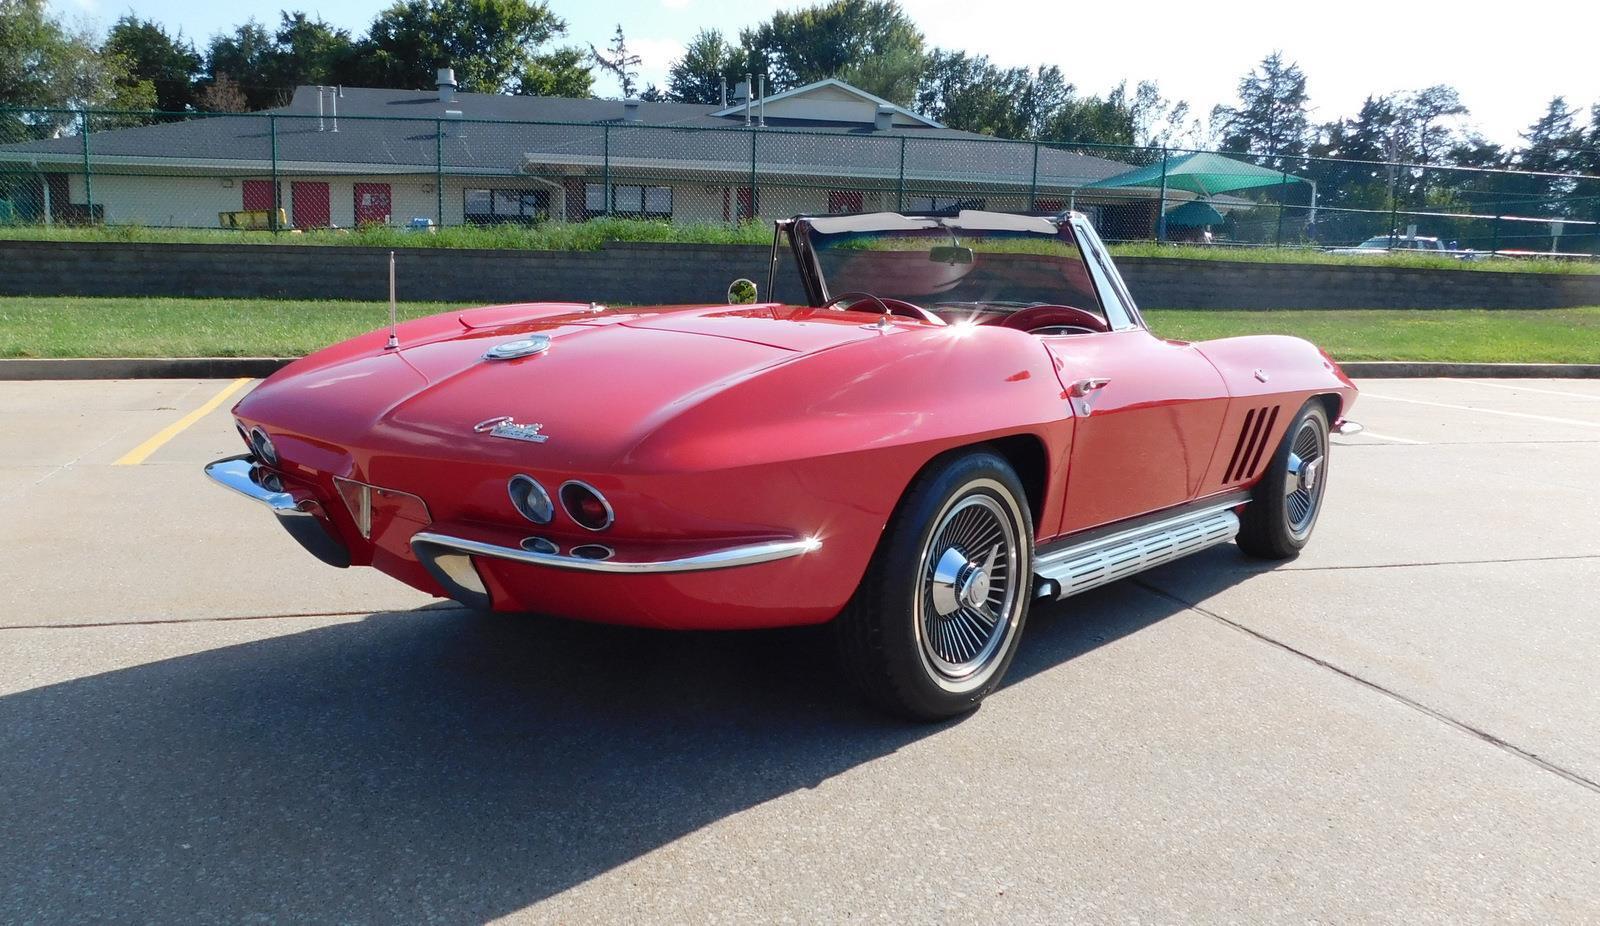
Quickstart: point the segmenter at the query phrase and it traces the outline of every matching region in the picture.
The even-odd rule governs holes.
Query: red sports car
[[[1032,599],[1064,597],[1231,539],[1256,557],[1292,557],[1311,537],[1326,487],[1330,430],[1339,431],[1357,390],[1334,362],[1305,340],[1264,335],[1185,344],[1150,333],[1105,247],[1083,215],[1037,217],[966,211],[953,215],[876,214],[799,218],[777,223],[767,289],[779,272],[797,273],[805,304],[757,303],[754,283],[735,280],[728,304],[615,309],[593,304],[528,303],[446,313],[353,339],[299,360],[268,379],[233,410],[249,452],[208,465],[212,479],[265,505],[307,550],[333,566],[371,565],[423,591],[482,608],[677,629],[760,628],[833,622],[844,662],[869,698],[898,713],[931,720],[971,710],[998,685],[1014,654]]]

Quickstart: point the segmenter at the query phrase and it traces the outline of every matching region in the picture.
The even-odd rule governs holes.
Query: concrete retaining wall
[[[0,295],[275,297],[311,299],[385,299],[387,292],[387,250],[371,248],[280,245],[192,245],[0,241]],[[1382,267],[1126,258],[1119,262],[1137,301],[1145,308],[1544,308],[1600,304],[1600,275],[1398,269]],[[485,303],[542,300],[569,300],[632,304],[722,301],[728,281],[745,275],[765,285],[769,249],[763,246],[616,244],[594,252],[546,252],[409,248],[397,252],[400,296],[404,300]],[[801,299],[791,271],[780,267],[778,299]]]

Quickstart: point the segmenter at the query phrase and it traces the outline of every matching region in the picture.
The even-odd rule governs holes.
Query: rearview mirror
[[[730,283],[727,292],[727,301],[729,305],[752,304],[757,301],[758,289],[754,282],[746,278],[739,278]]]
[[[974,252],[972,248],[961,246],[948,245],[932,247],[929,252],[929,261],[952,265],[973,263],[974,257]]]

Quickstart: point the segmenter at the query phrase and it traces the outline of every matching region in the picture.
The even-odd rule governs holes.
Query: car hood
[[[375,454],[517,462],[535,454],[545,464],[579,471],[628,464],[632,450],[662,424],[701,402],[780,365],[864,339],[889,336],[921,325],[878,327],[873,315],[780,306],[700,306],[626,310],[536,306],[495,307],[462,313],[417,338],[413,324],[401,328],[401,348],[357,350],[330,362],[315,355],[278,373],[238,405],[239,418],[300,444],[308,465],[339,472],[364,450]],[[550,338],[548,350],[510,361],[485,359],[489,348],[536,335]],[[524,425],[523,440],[490,434],[496,418]]]

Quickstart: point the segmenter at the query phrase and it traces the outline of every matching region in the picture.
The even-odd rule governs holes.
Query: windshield
[[[1032,229],[973,229],[948,220],[926,219],[906,223],[915,226],[891,230],[843,230],[830,233],[814,227],[807,234],[828,297],[848,292],[866,292],[882,298],[897,299],[931,309],[965,307],[980,315],[1040,304],[1071,306],[1104,315],[1083,256],[1068,227],[1038,220]]]
[[[1387,236],[1368,238],[1357,247],[1368,249],[1386,249],[1390,247],[1391,241],[1393,241],[1399,246],[1404,246],[1403,239],[1392,239]]]

